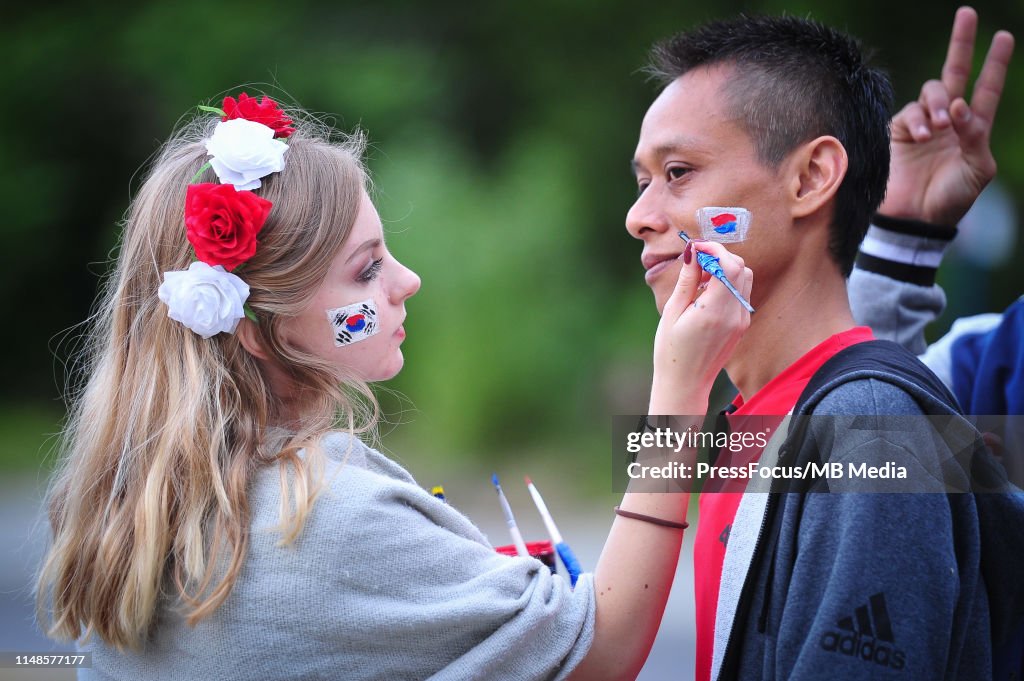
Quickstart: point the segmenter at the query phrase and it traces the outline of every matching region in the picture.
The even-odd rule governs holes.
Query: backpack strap
[[[850,380],[865,378],[877,378],[901,387],[917,400],[926,414],[943,415],[960,413],[958,402],[950,391],[917,357],[896,343],[884,340],[872,340],[855,344],[843,349],[823,364],[810,380],[798,399],[793,414],[809,414],[832,389]]]

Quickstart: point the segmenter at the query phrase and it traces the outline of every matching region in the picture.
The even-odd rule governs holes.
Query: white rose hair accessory
[[[158,289],[158,298],[168,306],[168,317],[181,323],[205,339],[222,332],[233,333],[244,314],[243,306],[249,294],[249,286],[237,276],[228,272],[220,265],[212,267],[200,261],[192,262],[187,271],[173,271],[164,273],[164,281]]]
[[[272,173],[281,171],[284,167],[284,155],[287,150],[287,144],[274,139],[274,130],[262,124],[243,119],[223,121],[217,125],[211,138],[204,143],[211,157],[210,163],[221,183],[234,185],[237,190],[251,190],[260,187],[262,178]]]
[[[268,96],[258,100],[243,93],[238,98],[226,97],[221,108],[202,106],[198,108],[222,117],[212,135],[204,144],[211,158],[196,174],[186,193],[185,218],[186,236],[197,258],[186,271],[165,272],[157,297],[168,306],[168,315],[205,339],[222,332],[233,333],[242,317],[257,319],[247,305],[250,287],[235,273],[255,254],[258,244],[257,235],[265,223],[273,204],[250,191],[261,186],[261,178],[284,169],[287,144],[279,139],[289,137],[294,131],[292,122]],[[196,183],[207,168],[213,169],[221,183]]]

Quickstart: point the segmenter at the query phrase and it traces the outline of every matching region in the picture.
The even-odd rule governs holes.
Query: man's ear
[[[790,159],[791,167],[791,192],[790,197],[794,219],[807,217],[819,210],[833,199],[846,174],[848,167],[848,157],[845,149],[839,140],[831,136],[821,136],[800,146]]]
[[[270,355],[266,350],[264,346],[262,337],[256,323],[247,318],[242,318],[235,330],[235,334],[244,349],[250,354],[257,358],[265,361],[270,359]]]

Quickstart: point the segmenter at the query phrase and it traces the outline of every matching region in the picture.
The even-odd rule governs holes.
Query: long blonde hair
[[[85,381],[74,394],[64,435],[61,462],[50,489],[48,507],[53,539],[37,583],[37,605],[54,638],[74,639],[94,633],[119,648],[140,646],[149,632],[161,595],[176,594],[191,625],[214,611],[228,597],[246,556],[250,517],[246,490],[256,468],[277,462],[281,470],[281,543],[296,539],[319,491],[325,463],[317,442],[326,431],[337,427],[372,434],[378,407],[368,386],[351,376],[339,382],[336,369],[285,341],[279,323],[303,309],[328,271],[331,260],[352,229],[367,181],[362,161],[363,135],[344,137],[292,110],[297,130],[288,140],[285,171],[266,177],[257,193],[274,203],[255,252],[241,275],[252,289],[248,303],[257,316],[259,337],[277,365],[286,369],[294,389],[289,413],[302,414],[279,438],[267,437],[285,416],[258,364],[234,335],[223,333],[206,340],[169,318],[157,295],[163,272],[186,269],[192,259],[183,221],[186,187],[208,159],[203,143],[217,119],[206,116],[189,122],[164,145],[128,211],[115,268],[103,287],[87,338],[83,362]],[[218,181],[208,169],[201,180]]]

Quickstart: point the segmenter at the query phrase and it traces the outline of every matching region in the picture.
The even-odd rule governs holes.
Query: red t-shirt
[[[694,557],[696,628],[696,681],[710,680],[717,602],[727,541],[747,480],[738,479],[724,483],[706,481],[699,499],[699,513],[694,544]],[[746,402],[738,395],[732,403],[736,410],[727,415],[732,432],[758,432],[770,427],[770,434],[795,405],[798,398],[815,372],[828,360],[844,348],[874,338],[869,327],[855,327],[827,339],[801,357],[770,381]],[[748,448],[737,452],[723,450],[716,465],[743,466],[760,458],[761,450]]]

